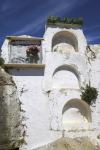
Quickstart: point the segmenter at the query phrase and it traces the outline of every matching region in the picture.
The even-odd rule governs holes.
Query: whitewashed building
[[[20,100],[22,102],[22,106],[25,111],[24,116],[25,114],[26,133],[27,134],[26,139],[27,145],[23,146],[22,149],[27,150],[32,150],[38,147],[51,142],[63,136],[67,137],[86,136],[93,137],[97,137],[100,133],[100,45],[93,45],[87,46],[87,42],[84,34],[82,30],[79,26],[57,24],[53,25],[49,24],[46,27],[45,32],[43,38],[39,38],[27,36],[7,36],[3,44],[1,56],[5,61],[5,65],[11,75],[12,75],[17,87]],[[96,103],[91,106],[81,99],[81,88],[86,86],[89,83],[98,90],[98,96],[96,100]]]

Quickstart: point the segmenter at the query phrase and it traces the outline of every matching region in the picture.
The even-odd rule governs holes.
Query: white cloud
[[[8,11],[8,10],[10,7],[10,3],[9,2],[5,2],[1,4],[0,9],[3,13],[4,12]]]
[[[100,35],[96,36],[87,36],[87,40],[90,44],[91,43],[99,39],[100,39]]]
[[[46,10],[43,15],[41,13],[41,17],[40,17],[34,21],[33,21],[29,23],[21,29],[18,31],[13,34],[24,34],[25,32],[32,31],[32,29],[34,33],[34,30],[39,30],[45,21],[48,16],[51,15],[58,15],[65,11],[66,11],[66,13],[72,10],[73,7],[75,7],[78,1],[79,0],[73,0],[73,3],[71,0],[69,3],[69,0],[66,0],[66,4],[65,1],[58,3],[55,3],[55,1],[51,1],[53,2],[45,4],[45,8],[43,5],[38,9],[41,9],[41,7],[44,7]],[[52,9],[49,8],[52,3],[53,7],[50,8]],[[56,0],[56,2],[59,1],[57,0]],[[50,9],[49,11],[47,10]],[[54,2],[54,6],[53,3]]]
[[[86,31],[93,30],[97,28],[100,28],[100,24],[96,24],[98,25],[90,26],[83,29]]]

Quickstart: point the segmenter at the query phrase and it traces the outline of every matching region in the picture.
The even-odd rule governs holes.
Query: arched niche
[[[52,79],[52,89],[63,89],[61,88],[68,89],[80,89],[80,79],[78,71],[73,67],[68,65],[64,65],[60,66],[57,68],[55,70],[52,77],[53,81]]]
[[[63,53],[74,52],[74,51],[78,51],[78,42],[76,36],[72,33],[68,31],[61,31],[57,33],[56,33],[53,38],[52,41],[52,51],[54,51],[55,53],[55,51]]]
[[[64,130],[75,130],[84,129],[88,129],[89,127],[90,122],[91,124],[92,119],[91,114],[91,110],[88,104],[82,100],[78,99],[72,99],[66,103],[63,108],[62,113],[62,125]]]

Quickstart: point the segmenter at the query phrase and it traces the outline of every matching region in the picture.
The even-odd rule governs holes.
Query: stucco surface
[[[26,132],[27,134],[26,139],[27,145],[21,149],[26,150],[32,150],[32,149],[49,143],[63,136],[68,137],[78,137],[87,136],[90,138],[97,137],[100,133],[100,72],[100,45],[91,45],[87,49],[87,44],[86,39],[83,33],[82,29],[72,28],[68,29],[56,27],[48,27],[44,34],[44,40],[42,43],[42,54],[43,58],[42,63],[45,64],[45,69],[35,68],[27,68],[21,69],[23,68],[11,69],[13,68],[8,69],[14,80],[16,84],[18,92],[18,95],[23,105],[22,106],[25,111],[25,117],[26,115],[25,123],[27,127]],[[89,83],[98,90],[98,96],[96,100],[96,103],[91,106],[82,107],[85,105],[81,101],[81,88],[87,86],[85,85]],[[2,49],[2,56],[5,60],[7,64],[9,61],[9,54],[8,56],[9,47],[5,40]],[[67,124],[70,120],[71,125],[68,129],[63,123],[67,121]],[[62,37],[63,38],[59,40],[59,32]],[[75,119],[80,124],[76,125]],[[53,51],[56,47],[57,51]],[[83,126],[80,128],[81,124],[82,122]],[[64,41],[65,38],[69,38],[68,39]],[[69,108],[69,102],[71,102]],[[75,129],[73,129],[75,123]],[[68,103],[68,107],[66,104]],[[64,33],[64,39],[63,37]]]

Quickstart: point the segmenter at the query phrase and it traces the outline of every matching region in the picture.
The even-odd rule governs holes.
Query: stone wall
[[[22,125],[21,114],[20,110],[21,110],[20,102],[17,93],[17,89],[15,84],[11,76],[6,73],[1,67],[0,69],[0,150],[5,150],[17,148],[21,145],[22,134],[23,130]]]

